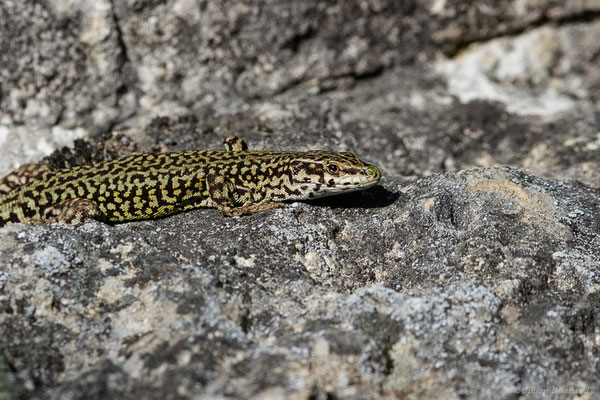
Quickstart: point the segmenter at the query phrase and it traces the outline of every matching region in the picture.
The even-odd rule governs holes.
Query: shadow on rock
[[[378,185],[365,191],[354,192],[338,195],[326,197],[320,199],[305,201],[307,203],[321,207],[329,207],[334,209],[339,208],[380,208],[389,206],[397,200],[401,194],[385,189],[382,185]]]

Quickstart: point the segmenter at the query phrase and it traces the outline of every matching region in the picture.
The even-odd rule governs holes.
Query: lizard
[[[224,216],[239,216],[282,207],[285,201],[306,200],[341,193],[366,189],[378,183],[382,174],[376,166],[363,162],[355,154],[347,152],[340,153],[316,150],[300,152],[284,151],[251,151],[243,139],[230,135],[224,142],[225,151],[200,150],[135,154],[114,160],[53,171],[47,167],[27,164],[0,180],[0,226],[18,222],[32,224],[59,222],[70,224],[79,224],[90,219],[111,223],[158,218],[183,211],[204,207],[217,208]]]

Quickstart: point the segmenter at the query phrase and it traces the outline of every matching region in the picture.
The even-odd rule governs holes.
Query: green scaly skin
[[[378,168],[362,161],[353,153],[337,153],[322,151],[296,152],[270,151],[249,151],[243,139],[231,136],[225,140],[225,151],[193,151],[131,155],[117,160],[52,172],[46,169],[35,169],[28,165],[0,181],[0,191],[8,192],[0,197],[0,226],[18,222],[33,224],[56,222],[76,224],[91,219],[113,223],[161,217],[183,211],[203,207],[215,207],[227,216],[245,215],[283,206],[283,201],[311,199],[346,192],[366,189],[376,184],[382,176]]]

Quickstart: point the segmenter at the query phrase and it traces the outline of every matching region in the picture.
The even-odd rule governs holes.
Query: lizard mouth
[[[381,172],[376,166],[368,164],[365,168],[359,170],[359,173],[341,177],[331,184],[333,182],[329,181],[327,186],[342,190],[351,189],[364,189],[369,188],[378,183],[381,177]]]

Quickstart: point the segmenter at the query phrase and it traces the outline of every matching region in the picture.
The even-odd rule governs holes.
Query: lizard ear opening
[[[303,167],[303,163],[298,161],[293,161],[292,163],[291,161],[288,167],[292,174],[294,174],[295,175],[299,173]]]

